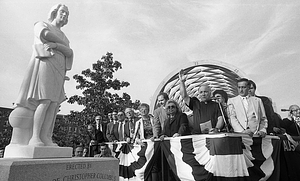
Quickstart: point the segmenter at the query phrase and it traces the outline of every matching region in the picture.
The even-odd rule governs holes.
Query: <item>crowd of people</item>
[[[157,104],[153,114],[149,114],[149,104],[143,103],[138,107],[139,115],[136,114],[133,109],[128,107],[123,111],[114,111],[108,114],[105,120],[100,116],[95,116],[95,124],[87,127],[89,134],[88,139],[89,151],[85,151],[83,147],[76,148],[74,155],[102,157],[113,157],[115,146],[110,149],[105,142],[109,142],[110,145],[115,145],[112,143],[125,142],[135,144],[144,145],[143,140],[148,139],[152,141],[161,141],[168,137],[175,137],[194,134],[212,134],[222,132],[232,132],[248,134],[250,136],[255,136],[264,137],[267,135],[285,134],[290,136],[300,136],[300,109],[298,105],[292,105],[288,108],[289,113],[287,118],[283,119],[274,111],[271,99],[265,96],[260,96],[256,95],[256,84],[251,80],[244,78],[237,80],[237,89],[239,95],[229,98],[227,92],[221,89],[212,91],[210,86],[206,84],[200,85],[198,89],[198,97],[191,97],[187,92],[185,82],[185,76],[182,71],[179,72],[180,88],[180,94],[185,104],[192,112],[192,118],[189,118],[186,113],[182,112],[178,102],[169,98],[168,94],[164,92],[159,93],[157,97]],[[157,180],[157,173],[153,172],[148,180]]]

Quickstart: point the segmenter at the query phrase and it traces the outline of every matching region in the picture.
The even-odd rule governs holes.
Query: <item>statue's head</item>
[[[57,13],[60,8],[64,8],[67,12],[67,14],[69,15],[68,7],[66,5],[62,4],[58,4],[56,5],[55,5],[51,8],[49,13],[48,16],[48,20],[50,23],[57,17]],[[68,22],[68,17],[67,15],[67,17],[63,25],[62,26],[66,25]]]

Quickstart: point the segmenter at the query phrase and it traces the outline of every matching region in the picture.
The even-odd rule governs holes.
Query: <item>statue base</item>
[[[0,159],[0,173],[1,177],[0,180],[11,181],[64,181],[83,180],[94,181],[98,180],[108,181],[119,180],[119,163],[118,159],[114,158],[105,158],[83,157],[75,157],[73,158],[68,158],[46,159],[10,159],[6,158]]]
[[[21,145],[17,145],[11,144],[5,147],[4,158],[71,158],[72,156],[73,149],[70,147],[47,146],[37,146]]]

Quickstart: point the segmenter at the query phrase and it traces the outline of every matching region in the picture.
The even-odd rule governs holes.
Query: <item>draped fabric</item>
[[[175,138],[169,138],[161,142],[157,142],[145,141],[145,146],[123,144],[118,145],[118,157],[120,161],[119,169],[120,175],[120,180],[143,180],[148,176],[155,161],[157,161],[156,153],[161,151],[166,159],[169,167],[178,178],[180,180],[224,180],[228,181],[243,180],[279,180],[279,157],[280,141],[277,137],[271,136],[263,139],[256,137],[252,138],[248,136],[241,136],[241,134],[225,133],[227,134],[205,135],[198,135],[186,136]]]
[[[56,50],[52,50],[54,54],[50,57],[46,56],[44,57],[38,56],[37,51],[34,50],[30,60],[29,65],[25,74],[20,90],[19,94],[15,102],[15,106],[25,107],[31,110],[35,110],[38,105],[40,100],[48,99],[59,104],[67,98],[65,96],[64,85],[66,71],[71,69],[72,64],[73,60],[73,56],[68,58],[60,52]],[[34,47],[41,45],[46,42],[41,35],[43,30],[48,30],[64,41],[67,46],[69,46],[69,41],[63,32],[59,30],[52,25],[48,23],[42,22],[37,22],[34,27]]]

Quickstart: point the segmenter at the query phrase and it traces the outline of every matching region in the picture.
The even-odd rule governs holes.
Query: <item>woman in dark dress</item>
[[[177,102],[173,100],[168,100],[166,104],[166,110],[168,118],[165,122],[162,136],[159,138],[163,141],[164,137],[176,137],[180,136],[189,135],[190,133],[189,127],[188,124],[188,119],[186,114],[182,112]]]

